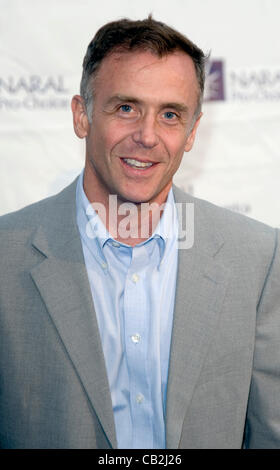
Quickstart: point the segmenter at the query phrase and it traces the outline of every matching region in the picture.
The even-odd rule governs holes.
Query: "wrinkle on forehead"
[[[140,72],[154,66],[160,66],[165,62],[171,57],[184,58],[188,60],[190,64],[193,71],[194,78],[195,84],[197,81],[195,67],[192,58],[187,54],[179,50],[160,56],[153,51],[148,49],[137,49],[133,51],[122,49],[124,50],[114,50],[105,57],[101,63],[97,75],[102,68],[103,64],[105,65],[106,62],[110,61],[114,68],[118,68],[120,62],[126,57],[133,58],[136,65],[139,61],[139,56],[142,55],[150,56],[153,60],[139,68],[136,72]]]
[[[161,57],[153,52],[146,50],[136,50],[135,53],[126,50],[112,51],[102,62],[95,78],[95,92],[98,88],[103,89],[103,80],[116,84],[120,81],[118,73],[123,71],[127,83],[134,83],[134,88],[139,86],[139,92],[143,88],[140,86],[145,83],[150,84],[158,89],[162,84],[162,93],[167,92],[170,85],[172,91],[183,86],[188,97],[191,89],[196,94],[196,101],[199,97],[199,87],[196,75],[195,66],[191,57],[181,51],[175,51]],[[162,83],[160,83],[161,78],[158,78],[158,82],[152,85],[151,78],[153,71],[157,74],[161,67],[165,66],[168,61],[168,67],[163,68]],[[169,70],[169,83],[166,90],[164,84],[165,72]],[[116,94],[126,94],[125,88],[121,91],[114,87],[113,88]],[[168,98],[168,101],[173,101]]]

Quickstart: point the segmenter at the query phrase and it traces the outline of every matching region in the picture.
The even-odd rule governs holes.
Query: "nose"
[[[154,117],[150,115],[151,116],[143,116],[141,120],[137,122],[137,127],[132,136],[134,142],[146,148],[152,148],[156,146],[159,142],[159,138],[157,134],[157,125],[156,121]]]

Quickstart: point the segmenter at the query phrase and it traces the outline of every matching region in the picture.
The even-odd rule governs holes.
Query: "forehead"
[[[162,97],[171,100],[180,94],[180,99],[193,100],[196,102],[198,93],[198,84],[194,64],[190,56],[184,53],[179,51],[160,57],[148,51],[136,51],[132,52],[114,52],[102,60],[95,82],[95,96],[116,93],[128,94],[128,91],[133,94],[156,98]]]

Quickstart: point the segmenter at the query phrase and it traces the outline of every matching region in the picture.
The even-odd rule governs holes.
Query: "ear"
[[[90,126],[89,123],[86,111],[84,100],[80,95],[75,95],[72,99],[71,103],[71,107],[73,115],[73,122],[74,130],[76,134],[79,138],[83,138],[87,136],[89,131]]]
[[[201,112],[196,120],[194,125],[187,139],[187,141],[185,147],[185,152],[189,152],[192,148],[194,143],[197,130],[198,126],[200,122],[201,116],[202,118],[203,113]]]

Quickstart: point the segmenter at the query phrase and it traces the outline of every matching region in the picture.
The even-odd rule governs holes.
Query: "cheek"
[[[106,152],[114,150],[114,148],[123,142],[127,140],[130,134],[129,130],[125,124],[126,123],[120,123],[115,121],[111,121],[104,126],[99,131],[99,141],[104,148]]]
[[[165,144],[173,163],[176,165],[178,161],[180,162],[184,153],[187,140],[187,139],[186,135],[182,136],[182,134],[178,136],[171,135],[170,138],[165,140]]]
[[[111,133],[104,129],[100,124],[96,125],[93,122],[91,134],[88,144],[91,154],[95,156],[99,160],[104,159],[104,155],[108,153],[112,144],[112,137]]]

